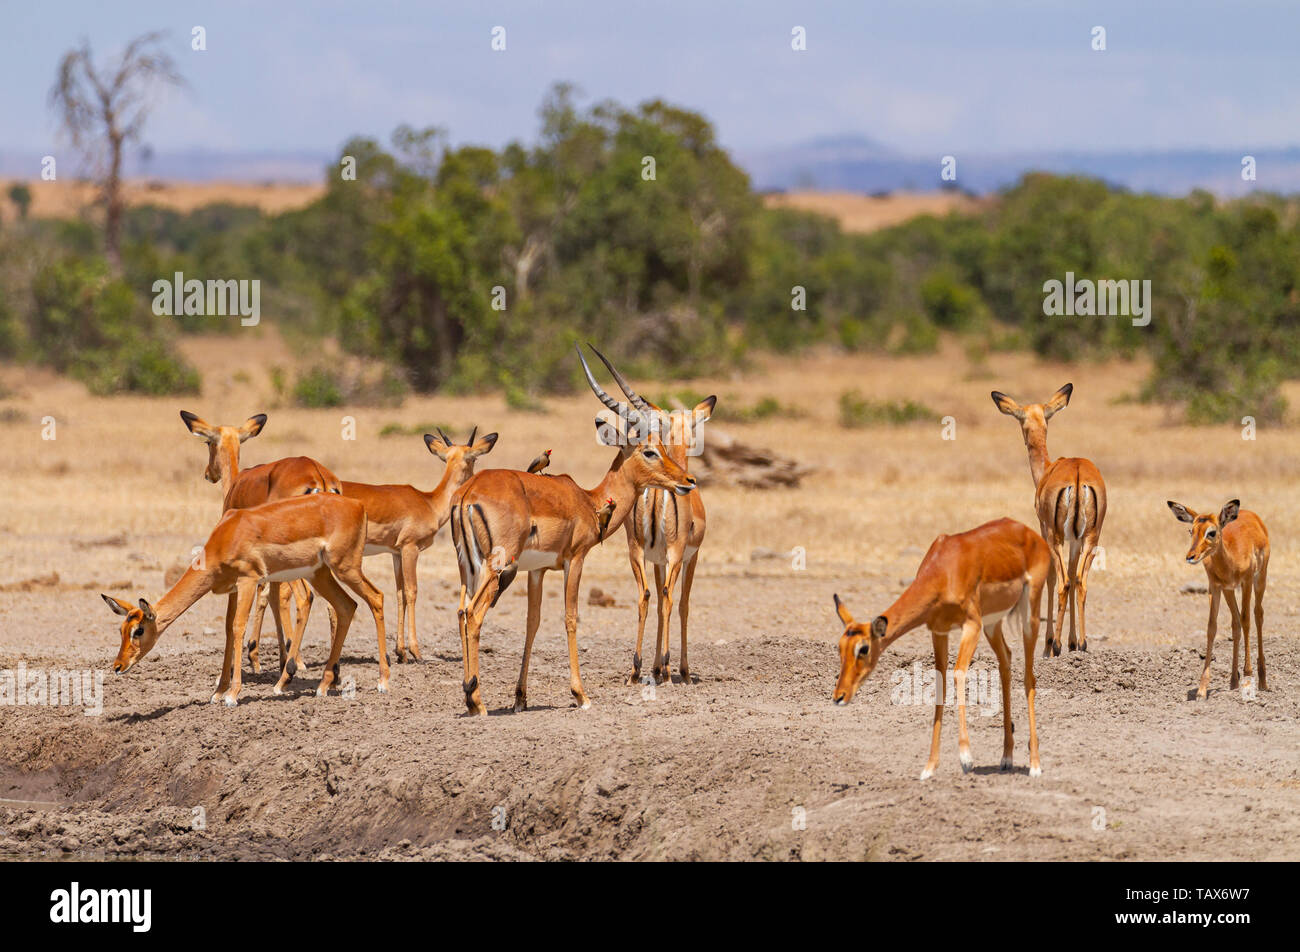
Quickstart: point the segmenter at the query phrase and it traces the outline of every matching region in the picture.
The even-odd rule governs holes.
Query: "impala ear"
[[[875,617],[872,623],[871,628],[871,635],[873,639],[879,639],[885,636],[887,629],[887,619],[884,615]]]
[[[1067,383],[1054,394],[1044,406],[1044,418],[1049,419],[1058,411],[1065,408],[1068,404],[1071,396],[1073,387],[1072,383]]]
[[[243,426],[238,429],[239,439],[241,443],[260,434],[267,421],[267,414],[261,413],[250,417]]]
[[[1025,416],[1024,411],[1014,400],[1007,395],[998,391],[992,391],[991,396],[993,401],[999,410],[1004,414],[1013,416],[1018,420],[1023,421]]]
[[[446,441],[442,438],[429,434],[424,434],[423,438],[429,451],[445,462],[447,458],[447,454],[449,447]]]
[[[853,617],[844,603],[839,599],[838,594],[834,594],[833,598],[837,614],[842,623],[847,627],[854,623]]]
[[[1219,522],[1220,528],[1237,519],[1240,509],[1240,500],[1234,498],[1224,504],[1219,515]]]
[[[101,593],[101,597],[111,610],[116,614],[120,616],[127,616],[133,608],[130,605],[117,599]]]
[[[486,435],[478,439],[471,447],[468,456],[474,458],[484,455],[492,450],[498,438],[498,434],[494,432]]]
[[[144,621],[152,622],[156,620],[156,616],[151,606],[144,598],[140,598],[138,603],[144,617]]]
[[[191,412],[182,410],[180,415],[188,430],[194,435],[206,441],[210,442],[216,438],[218,430]]]
[[[714,411],[716,405],[717,399],[716,395],[711,395],[695,406],[693,413],[692,428],[696,427],[710,419]]]
[[[1197,514],[1181,504],[1173,501],[1167,501],[1167,505],[1173,512],[1175,516],[1180,522],[1189,523],[1194,523]]]
[[[639,426],[628,421],[626,433],[620,429],[621,420],[612,422],[603,415],[596,417],[594,422],[598,435],[598,440],[604,445],[625,449],[639,444],[644,441],[645,435],[640,432]]]

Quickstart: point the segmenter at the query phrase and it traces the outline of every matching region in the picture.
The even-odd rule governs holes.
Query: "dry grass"
[[[700,573],[733,578],[737,590],[780,585],[793,569],[782,559],[752,559],[753,550],[807,550],[806,578],[824,578],[826,606],[835,587],[867,613],[888,604],[932,538],[1008,514],[1033,525],[1029,468],[1016,425],[996,412],[987,394],[995,386],[1024,401],[1044,398],[1068,379],[1075,383],[1074,402],[1052,422],[1048,446],[1055,455],[1087,455],[1097,462],[1107,482],[1111,508],[1102,535],[1105,563],[1093,570],[1090,635],[1157,643],[1196,641],[1204,630],[1205,598],[1177,594],[1179,587],[1204,575],[1181,563],[1187,536],[1163,504],[1168,497],[1205,509],[1235,494],[1266,520],[1274,547],[1265,627],[1268,637],[1291,636],[1300,586],[1295,537],[1300,509],[1295,483],[1297,432],[1292,428],[1260,429],[1257,441],[1243,441],[1238,427],[1192,428],[1170,425],[1163,410],[1122,401],[1137,390],[1146,368],[1137,363],[1059,367],[1022,355],[995,355],[975,371],[954,345],[937,356],[909,358],[835,355],[761,359],[746,375],[686,383],[692,389],[720,394],[720,405],[750,405],[769,394],[804,411],[803,418],[725,425],[738,438],[797,456],[817,469],[798,490],[704,489],[710,522]],[[264,327],[255,335],[192,341],[186,346],[206,370],[204,396],[184,399],[89,398],[80,386],[44,373],[0,367],[0,432],[9,451],[0,460],[0,584],[56,573],[69,588],[129,578],[147,595],[161,591],[161,570],[203,539],[219,513],[219,490],[201,480],[205,448],[184,430],[176,412],[183,407],[225,424],[265,410],[271,418],[264,433],[245,447],[245,465],[299,453],[317,457],[345,478],[433,486],[442,469],[417,436],[378,436],[384,425],[450,424],[462,439],[472,423],[502,434],[487,465],[522,467],[544,448],[555,448],[551,469],[592,485],[608,465],[609,451],[597,445],[591,423],[598,406],[589,395],[547,400],[545,414],[513,413],[499,396],[412,398],[402,408],[316,411],[274,406],[266,367],[293,363],[288,348]],[[933,422],[845,431],[837,422],[839,394],[850,388],[874,399],[917,399],[936,410]],[[617,537],[587,562],[589,575],[626,602],[630,585],[624,543]],[[448,545],[441,539],[420,564],[421,575],[450,580],[456,574]],[[57,440],[42,440],[41,417],[57,420]],[[372,561],[377,582],[391,586],[386,559]],[[940,415],[956,420],[956,440],[943,440]],[[342,439],[345,417],[355,418],[356,440]],[[126,545],[85,544],[125,533]],[[644,391],[663,389],[645,380]]]
[[[127,180],[124,193],[127,204],[133,206],[150,204],[186,213],[207,205],[226,203],[256,207],[266,213],[273,214],[305,207],[323,194],[325,188],[317,184],[209,182],[200,183],[147,180]],[[38,218],[76,218],[97,200],[97,188],[89,182],[74,180],[44,181],[36,179],[25,181],[32,194],[30,216]],[[20,180],[0,180],[0,222],[13,221],[17,212],[8,197],[9,188]]]
[[[921,193],[897,192],[881,197],[845,192],[818,192],[810,191],[766,195],[763,199],[768,208],[791,208],[819,213],[837,219],[844,231],[865,233],[896,225],[918,216],[927,214],[941,217],[953,212],[975,213],[985,201],[956,192],[937,192]]]

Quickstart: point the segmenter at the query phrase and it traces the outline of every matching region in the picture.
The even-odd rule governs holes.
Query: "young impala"
[[[1187,564],[1203,564],[1207,575],[1210,605],[1204,665],[1196,695],[1198,699],[1206,698],[1221,594],[1226,598],[1232,619],[1233,653],[1230,689],[1239,687],[1239,648],[1244,640],[1244,675],[1249,679],[1252,675],[1249,633],[1252,591],[1255,599],[1254,612],[1258,657],[1258,690],[1268,690],[1262,638],[1263,612],[1262,602],[1266,586],[1270,550],[1267,530],[1257,513],[1240,509],[1239,499],[1232,499],[1225,504],[1217,515],[1210,513],[1199,514],[1176,502],[1166,502],[1179,521],[1190,524],[1191,545],[1186,556]],[[1239,610],[1234,590],[1240,587],[1241,603]]]
[[[137,606],[103,594],[102,598],[116,614],[123,616],[120,650],[112,668],[115,674],[124,674],[149,653],[161,634],[206,593],[228,594],[225,655],[217,688],[211,699],[233,706],[241,689],[240,644],[260,582],[305,579],[332,605],[338,621],[333,630],[330,656],[316,693],[322,697],[339,678],[338,661],[356,604],[340,586],[335,576],[367,602],[374,617],[381,649],[379,691],[387,691],[389,671],[383,649],[385,643],[382,594],[361,572],[366,533],[366,515],[361,503],[328,493],[296,497],[248,509],[230,509],[220,520],[204,546],[202,556],[154,606],[141,597]],[[273,689],[279,695],[291,675],[286,669]]]
[[[1052,462],[1046,447],[1047,422],[1069,403],[1073,387],[1068,382],[1044,404],[1020,405],[1003,393],[994,390],[991,395],[998,410],[1019,420],[1035,486],[1035,508],[1043,538],[1050,544],[1052,563],[1049,584],[1056,594],[1056,619],[1053,627],[1052,598],[1048,599],[1048,627],[1043,656],[1061,653],[1062,631],[1068,607],[1070,625],[1069,648],[1087,650],[1085,610],[1089,575],[1107,508],[1106,487],[1094,462],[1084,458],[1059,458]],[[1077,603],[1078,637],[1076,641],[1076,597]]]
[[[1004,717],[1003,770],[1012,767],[1013,727],[1011,720],[1011,654],[1003,635],[1004,620],[1009,614],[1021,631],[1025,652],[1024,684],[1029,716],[1029,775],[1041,775],[1035,715],[1036,680],[1033,669],[1040,597],[1052,558],[1040,535],[1015,520],[1003,518],[957,535],[940,535],[924,555],[913,582],[892,605],[866,625],[856,623],[846,606],[835,596],[836,611],[846,628],[839,641],[841,669],[832,700],[838,705],[848,704],[863,681],[876,667],[884,650],[902,635],[923,624],[931,631],[935,660],[937,693],[930,754],[920,779],[930,778],[938,763],[949,633],[960,628],[960,641],[954,671],[959,730],[959,755],[964,773],[973,767],[966,722],[966,673],[983,630],[998,659]]]
[[[399,662],[406,662],[408,634],[411,654],[417,661],[422,660],[418,643],[414,613],[417,594],[417,563],[420,553],[432,544],[437,533],[448,519],[453,493],[473,475],[477,459],[491,450],[497,439],[496,432],[475,440],[476,427],[467,444],[459,446],[440,430],[437,436],[426,434],[424,440],[428,449],[447,464],[442,478],[433,492],[423,492],[409,485],[375,485],[344,481],[341,486],[344,496],[358,499],[365,507],[368,523],[366,555],[389,553],[392,558],[398,594],[398,627],[397,656]]]
[[[684,564],[679,611],[681,634],[680,673],[682,684],[692,684],[687,649],[687,623],[692,582],[706,527],[705,509],[698,489],[682,500],[666,490],[647,488],[639,494],[624,525],[632,568],[639,595],[637,637],[628,684],[636,683],[640,676],[643,636],[651,593],[645,581],[645,563],[653,563],[657,598],[657,636],[653,670],[655,682],[671,682],[669,647],[672,594]],[[693,411],[668,413],[638,395],[606,357],[593,347],[634,408],[648,418],[664,440],[668,454],[683,470],[687,470],[689,452],[696,444],[700,426],[711,417],[717,398],[713,395],[700,402]]]
[[[619,428],[597,418],[596,425],[601,442],[619,449],[601,483],[591,490],[583,489],[567,475],[550,476],[510,470],[486,470],[472,477],[455,495],[452,506],[452,532],[462,579],[459,618],[465,673],[463,688],[470,714],[485,714],[478,677],[478,645],[484,616],[520,569],[528,573],[528,608],[525,644],[514,706],[516,712],[525,710],[529,657],[540,618],[544,572],[557,568],[565,573],[565,621],[570,661],[571,691],[579,708],[591,706],[580,678],[577,643],[577,606],[584,557],[603,537],[597,513],[612,499],[614,508],[606,529],[616,529],[631,509],[636,496],[648,487],[662,488],[685,496],[696,483],[670,456],[646,417],[633,407],[615,401],[596,382],[579,351],[589,385],[604,405],[618,414]]]
[[[240,444],[262,432],[267,420],[266,414],[256,414],[239,427],[212,425],[188,411],[179,412],[188,430],[208,444],[209,458],[204,475],[209,482],[220,484],[223,492],[223,513],[233,509],[242,509],[296,496],[325,492],[340,493],[340,483],[336,476],[318,462],[307,457],[291,457],[241,470],[239,464]],[[311,591],[303,581],[297,581],[285,586],[274,582],[259,592],[248,644],[249,665],[256,674],[261,671],[258,653],[261,625],[269,598],[280,644],[280,667],[282,674],[287,668],[291,678],[302,664],[300,649],[312,602]],[[285,627],[290,618],[288,603],[291,592],[296,602],[297,618],[286,649]]]

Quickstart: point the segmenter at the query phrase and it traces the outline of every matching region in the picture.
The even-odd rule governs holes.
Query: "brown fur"
[[[931,630],[939,692],[934,713],[931,751],[921,779],[929,777],[937,766],[950,630],[962,629],[954,675],[958,699],[959,747],[964,771],[971,765],[965,714],[965,677],[982,629],[997,656],[1001,680],[1004,721],[1003,769],[1011,767],[1013,742],[1010,706],[1011,675],[1010,654],[1003,635],[1004,618],[986,626],[983,617],[1000,612],[1018,613],[1025,650],[1025,687],[1030,723],[1030,775],[1041,773],[1034,708],[1036,680],[1033,671],[1040,596],[1052,560],[1043,538],[1023,524],[1005,517],[957,535],[941,535],[933,542],[919,566],[915,579],[895,602],[868,625],[857,624],[845,605],[835,596],[836,611],[846,627],[839,641],[840,673],[832,698],[837,705],[847,704],[878,663],[885,649],[906,632],[924,624]]]
[[[1087,650],[1086,623],[1086,604],[1089,575],[1107,509],[1106,488],[1098,468],[1086,458],[1062,458],[1052,461],[1046,449],[1047,423],[1054,414],[1068,405],[1074,387],[1067,383],[1045,403],[1021,406],[1005,394],[993,390],[991,397],[1000,411],[1018,419],[1028,453],[1035,490],[1035,507],[1043,538],[1049,543],[1052,561],[1049,585],[1056,593],[1056,618],[1053,626],[1052,599],[1048,600],[1048,632],[1043,656],[1061,653],[1062,631],[1068,609],[1070,625],[1069,648]],[[1081,540],[1074,559],[1066,543],[1072,538]]]
[[[1198,514],[1173,501],[1167,503],[1179,521],[1190,524],[1191,545],[1184,560],[1190,564],[1202,564],[1206,570],[1210,599],[1210,608],[1204,664],[1196,695],[1198,699],[1206,698],[1221,595],[1226,597],[1232,619],[1233,655],[1230,689],[1239,688],[1239,650],[1244,640],[1244,674],[1249,679],[1253,675],[1250,650],[1250,613],[1253,594],[1258,658],[1258,690],[1268,690],[1262,638],[1264,596],[1270,550],[1268,533],[1260,517],[1253,512],[1240,509],[1239,500],[1232,499],[1216,514]],[[1236,605],[1235,587],[1241,591],[1241,606]]]

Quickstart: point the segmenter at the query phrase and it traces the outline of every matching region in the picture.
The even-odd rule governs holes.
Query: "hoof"
[[[959,758],[963,774],[970,773],[973,768],[973,759],[971,755],[968,751],[964,751],[959,754]]]
[[[485,717],[487,713],[485,707],[480,705],[476,707],[472,706],[468,707],[467,712],[469,715],[474,716]]]
[[[580,700],[575,698],[575,706],[581,710],[586,710],[591,708],[591,702],[589,698],[584,698]]]
[[[396,662],[399,664],[405,664],[407,660],[405,653],[398,651],[396,654]]]
[[[1000,764],[1000,769],[1004,771],[1009,771],[1013,769],[1013,761],[1011,757],[1002,757]]]
[[[224,700],[225,705],[228,707],[235,707],[237,704],[237,700],[235,697],[227,696]]]
[[[928,779],[932,776],[933,772],[932,768],[926,767],[921,773],[919,779],[923,781]]]
[[[1054,656],[1060,656],[1062,650],[1061,646],[1059,642],[1054,642]]]
[[[527,710],[527,705],[526,700],[517,698],[512,709],[514,713],[521,713]]]
[[[388,693],[389,689],[389,686],[387,682],[380,682],[377,687],[378,693]]]
[[[1029,777],[1039,777],[1043,774],[1040,766],[1032,766],[1029,771]]]
[[[222,700],[223,696],[221,693],[214,693],[210,699],[210,704],[215,704]]]
[[[279,696],[284,694],[283,688],[279,683],[273,686],[272,691],[273,695]]]

